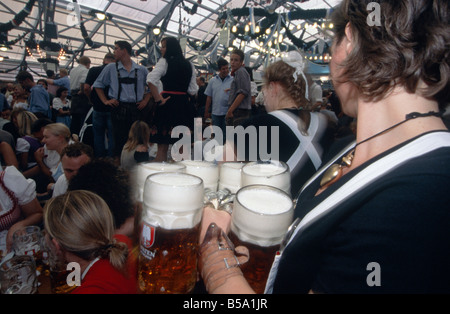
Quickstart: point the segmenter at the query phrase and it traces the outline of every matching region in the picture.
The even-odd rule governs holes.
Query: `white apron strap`
[[[310,115],[311,119],[307,136],[301,133],[298,127],[298,117],[295,117],[290,113],[283,110],[276,110],[269,113],[287,125],[299,140],[300,144],[287,162],[292,172],[299,163],[305,152],[306,152],[317,170],[320,166],[322,162],[321,158],[323,151],[320,145],[315,145],[315,140],[320,138],[325,129],[320,130],[323,124],[320,123],[321,115],[311,113]]]

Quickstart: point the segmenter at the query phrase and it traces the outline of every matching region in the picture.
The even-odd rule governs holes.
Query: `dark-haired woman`
[[[148,84],[156,104],[155,116],[154,116],[150,141],[158,144],[158,149],[155,161],[163,161],[167,160],[167,154],[169,145],[174,143],[179,139],[175,138],[171,138],[171,132],[174,127],[179,126],[186,126],[193,130],[195,113],[195,109],[189,100],[189,95],[193,96],[197,93],[198,87],[196,80],[196,72],[192,63],[185,59],[180,45],[177,39],[173,37],[167,37],[162,39],[161,44],[161,58],[147,77]],[[163,86],[163,91],[160,93],[157,88],[161,81]]]
[[[344,0],[334,12],[335,38],[332,46],[333,56],[330,67],[334,87],[341,101],[344,114],[357,118],[356,141],[319,170],[303,187],[296,204],[296,222],[274,262],[266,288],[267,293],[411,293],[449,293],[450,235],[449,187],[450,183],[450,134],[440,116],[440,111],[449,100],[450,82],[449,48],[449,2],[437,0],[380,0],[378,10],[369,10],[370,0]],[[218,249],[218,232],[209,232],[203,245],[200,266],[211,293],[250,292],[237,266],[227,269],[224,263],[213,264],[209,260],[210,256],[220,261],[233,259],[232,250]],[[370,25],[367,21],[372,11],[377,12],[380,26]],[[214,277],[208,276],[214,266]]]
[[[68,89],[65,87],[59,87],[57,91],[56,97],[53,100],[53,108],[57,113],[56,118],[56,122],[62,123],[65,124],[70,130],[71,124],[71,111],[70,113],[71,105],[71,100],[67,98],[68,94]]]

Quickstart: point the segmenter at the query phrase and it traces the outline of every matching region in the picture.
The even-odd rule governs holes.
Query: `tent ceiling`
[[[60,51],[32,50],[32,56],[27,56],[26,43],[33,35],[36,43],[43,41],[48,27],[46,21],[55,22],[58,37],[49,40],[67,48],[71,53],[66,54],[66,59],[60,61],[59,66],[70,68],[77,64],[73,61],[83,54],[91,58],[93,66],[100,64],[105,53],[111,50],[116,40],[125,40],[131,43],[135,51],[141,49],[142,53],[133,59],[138,62],[143,60],[156,59],[160,56],[151,47],[156,37],[151,33],[154,26],[165,26],[164,35],[179,36],[183,34],[190,44],[186,45],[186,56],[197,65],[202,65],[202,58],[198,58],[199,54],[205,57],[205,66],[211,57],[211,48],[205,52],[192,47],[191,43],[205,43],[214,38],[214,53],[218,55],[227,53],[225,45],[219,44],[217,34],[222,30],[217,21],[220,14],[253,5],[255,9],[264,9],[268,12],[286,15],[294,10],[330,9],[337,4],[340,0],[310,0],[296,1],[266,0],[203,0],[200,5],[194,0],[96,0],[36,0],[31,12],[20,25],[7,32],[7,43],[13,43],[8,51],[0,51],[0,57],[6,57],[0,64],[0,80],[13,80],[19,69],[19,65],[25,60],[29,70],[37,76],[44,75],[47,67],[52,68],[52,64],[41,62],[37,59],[50,57],[56,60]],[[296,27],[313,20],[294,19],[288,22],[293,35],[299,38],[303,31],[303,39],[306,43],[319,38],[322,43],[329,40],[330,30],[312,27],[305,29]],[[0,4],[0,22],[5,23],[11,20],[25,7],[29,0],[3,0]],[[93,9],[111,15],[110,20],[100,21],[90,14]],[[84,39],[77,15],[78,11],[88,36],[91,45]],[[244,51],[248,52],[256,44],[245,41]],[[248,14],[242,17],[231,17],[235,21],[243,21],[249,18]],[[249,62],[254,65],[258,59],[252,55]],[[198,4],[198,8],[194,14],[187,12]],[[265,17],[255,16],[256,23]],[[293,46],[289,39],[283,39],[287,44]],[[212,70],[204,67],[204,71]],[[239,46],[239,39],[235,44]]]

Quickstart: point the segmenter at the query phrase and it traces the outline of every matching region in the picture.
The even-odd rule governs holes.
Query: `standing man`
[[[225,116],[229,108],[229,103],[228,105],[230,86],[233,79],[229,74],[229,63],[224,58],[220,58],[217,63],[219,69],[219,73],[209,81],[208,86],[205,91],[205,95],[207,96],[204,116],[205,120],[212,117],[212,125],[220,127],[223,135],[223,141],[225,141],[226,135],[226,129]],[[210,107],[212,103],[212,109],[210,114]]]
[[[85,93],[84,89],[84,85],[90,67],[91,61],[89,57],[85,56],[81,56],[78,60],[79,65],[71,70],[70,75],[70,93],[72,97],[71,102],[71,109],[72,121],[70,127],[71,133],[78,135],[83,124],[86,116],[91,106],[88,97]]]
[[[52,197],[55,197],[59,195],[63,194],[67,191],[68,185],[71,179],[77,174],[80,167],[86,164],[92,160],[94,156],[92,148],[88,145],[80,142],[76,142],[65,147],[61,153],[61,162],[64,173],[60,176],[56,182],[53,187],[53,192]]]
[[[137,64],[131,59],[132,49],[131,45],[125,41],[116,41],[114,51],[116,63],[108,64],[103,70],[93,85],[101,101],[106,105],[112,107],[112,121],[115,145],[114,157],[119,158],[123,147],[128,138],[128,133],[133,123],[142,115],[142,111],[147,105],[152,93],[146,93],[146,81],[148,70],[144,67]],[[109,85],[109,90],[106,96],[104,90]]]
[[[230,126],[236,126],[241,124],[245,120],[249,118],[251,114],[251,82],[249,74],[244,66],[244,54],[242,50],[236,49],[231,53],[230,59],[231,71],[232,69],[231,76],[235,77],[231,85],[228,104],[230,105],[226,115],[226,124]]]
[[[25,89],[31,91],[28,99],[29,107],[29,111],[35,114],[39,118],[48,118],[51,116],[50,107],[50,100],[49,95],[46,89],[41,85],[34,82],[33,76],[29,72],[25,71],[20,71],[16,77],[17,82]]]
[[[104,104],[100,99],[95,88],[91,88],[103,69],[109,64],[115,62],[114,54],[108,52],[104,57],[102,66],[92,67],[89,71],[85,83],[85,93],[89,94],[90,101],[93,106],[93,111],[92,120],[94,139],[94,151],[95,157],[113,157],[114,141],[112,127],[111,113],[112,107]],[[105,144],[105,136],[106,134],[108,146],[106,151]],[[103,94],[108,95],[108,87],[106,87]]]
[[[197,102],[196,100],[197,115],[202,118],[205,114],[206,98],[205,91],[208,85],[206,82],[205,78],[199,75],[196,79],[197,84],[199,88],[197,92]]]
[[[69,96],[71,96],[70,89],[70,80],[68,70],[64,68],[61,68],[59,71],[60,77],[57,79],[53,79],[47,78],[47,83],[52,85],[59,86],[63,86],[67,88],[69,92]]]

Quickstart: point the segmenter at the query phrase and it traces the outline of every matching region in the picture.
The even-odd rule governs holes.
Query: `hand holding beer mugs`
[[[241,247],[235,249],[233,244],[221,228],[214,223],[211,223],[208,228],[203,242],[200,248],[200,253],[199,268],[207,290],[210,293],[217,293],[219,288],[226,283],[227,279],[237,276],[243,275],[239,266],[247,262],[249,256],[248,249]]]
[[[161,172],[148,176],[144,189],[142,227],[140,238],[140,249],[138,279],[140,290],[144,293],[188,293],[192,291],[197,280],[197,267],[200,225],[202,216],[204,187],[202,179],[193,175],[182,173]]]
[[[270,269],[276,253],[279,249],[282,241],[293,219],[294,204],[288,194],[281,190],[267,185],[251,185],[243,188],[238,191],[234,203],[234,208],[232,214],[230,238],[235,246],[244,246],[248,248],[249,252],[249,261],[241,267],[244,276],[256,293],[263,293]]]

